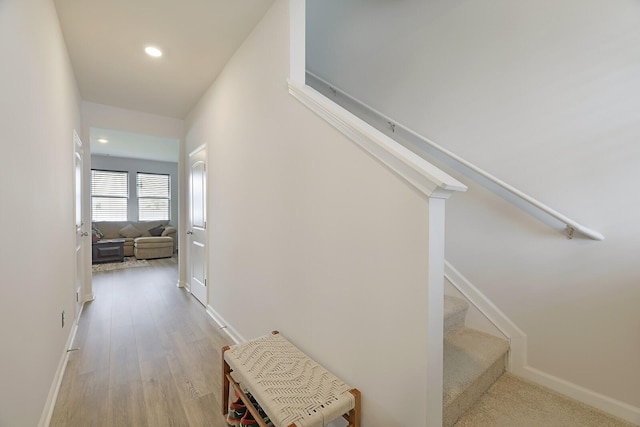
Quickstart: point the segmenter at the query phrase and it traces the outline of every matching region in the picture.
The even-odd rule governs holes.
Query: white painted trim
[[[237,344],[242,343],[247,341],[244,337],[237,332],[233,327],[229,326],[222,316],[218,313],[208,304],[206,308],[206,313],[217,323],[221,330],[222,330]]]
[[[466,299],[478,309],[510,342],[510,355],[507,368],[509,371],[519,375],[526,365],[527,339],[526,334],[494,304],[476,287],[447,261],[445,259],[445,271],[444,276],[454,287],[464,295]]]
[[[445,206],[446,200],[437,198],[429,198],[428,229],[427,292],[427,329],[426,333],[427,349],[426,383],[429,385],[426,390],[426,426],[441,426],[443,421],[443,382],[444,362],[443,358],[444,352],[443,344],[444,336],[444,274],[445,224]]]
[[[631,405],[601,394],[565,380],[546,373],[530,366],[526,366],[518,375],[523,378],[559,393],[598,409],[604,412],[636,425],[640,426],[640,408]]]
[[[180,288],[184,288],[188,290],[189,289],[186,285],[186,282],[182,280],[178,280],[176,284],[177,287]]]
[[[75,146],[80,147],[82,147],[83,144],[76,130],[74,128],[73,130],[73,139]]]
[[[290,43],[290,80],[296,82],[297,84],[304,85],[306,68],[306,0],[289,0],[289,7]]]
[[[80,318],[84,310],[85,302],[83,301],[80,307],[80,309],[74,322],[74,324],[76,328],[78,327]],[[74,331],[74,335],[75,337],[75,333]],[[66,347],[69,348],[69,347],[70,346]]]
[[[207,146],[206,143],[197,147],[188,154],[188,157],[192,157],[193,156],[199,152],[205,149],[206,149]]]
[[[293,96],[318,115],[372,155],[427,196],[446,199],[455,191],[466,191],[466,186],[365,122],[353,114],[310,87],[289,80],[289,91]]]
[[[48,427],[51,420],[57,399],[68,361],[69,355],[69,351],[77,333],[78,325],[77,319],[73,324],[57,369],[42,413],[41,418],[38,424],[38,427]]]

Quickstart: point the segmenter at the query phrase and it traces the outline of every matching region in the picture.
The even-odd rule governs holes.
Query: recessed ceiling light
[[[103,144],[105,144],[109,142],[108,140],[104,138],[101,138],[97,140],[99,142]]]
[[[162,55],[162,51],[159,49],[155,47],[151,46],[147,46],[146,48],[145,46],[145,51],[149,56],[156,57],[161,57]]]

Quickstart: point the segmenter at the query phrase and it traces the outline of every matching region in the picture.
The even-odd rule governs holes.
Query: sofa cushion
[[[177,230],[173,227],[169,225],[167,225],[162,233],[162,236],[168,236],[171,234],[175,234]]]
[[[143,233],[135,227],[133,225],[129,224],[119,230],[120,235],[124,237],[135,238],[141,236]]]
[[[115,239],[125,237],[120,234],[120,230],[128,225],[131,225],[141,232],[141,236],[152,236],[147,230],[160,226],[166,227],[164,233],[166,236],[168,227],[169,228],[176,230],[169,226],[168,221],[164,220],[156,220],[152,221],[144,221],[140,222],[130,221],[94,221],[92,225],[99,229],[104,235],[103,239]]]
[[[165,229],[165,227],[163,226],[159,226],[149,229],[148,231],[151,236],[161,236]]]
[[[139,237],[134,240],[134,246],[137,248],[148,248],[173,247],[173,239],[170,237]]]

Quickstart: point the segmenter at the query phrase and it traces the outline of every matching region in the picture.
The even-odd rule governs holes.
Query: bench
[[[324,426],[342,416],[349,422],[349,427],[360,427],[360,391],[350,387],[306,355],[287,340],[276,331],[271,334],[241,344],[223,347],[222,368],[223,374],[222,413],[226,416],[228,409],[230,385],[242,400],[260,427],[267,427],[248,397],[247,392],[251,394],[277,427],[317,427]]]

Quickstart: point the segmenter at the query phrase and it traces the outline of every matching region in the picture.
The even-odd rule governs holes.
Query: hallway
[[[207,315],[203,307],[189,294],[176,286],[178,270],[175,260],[151,260],[151,266],[93,274],[93,284],[96,300],[85,305],[76,337],[63,380],[50,426],[205,426],[222,427],[226,425],[220,413],[220,348],[233,343]]]

